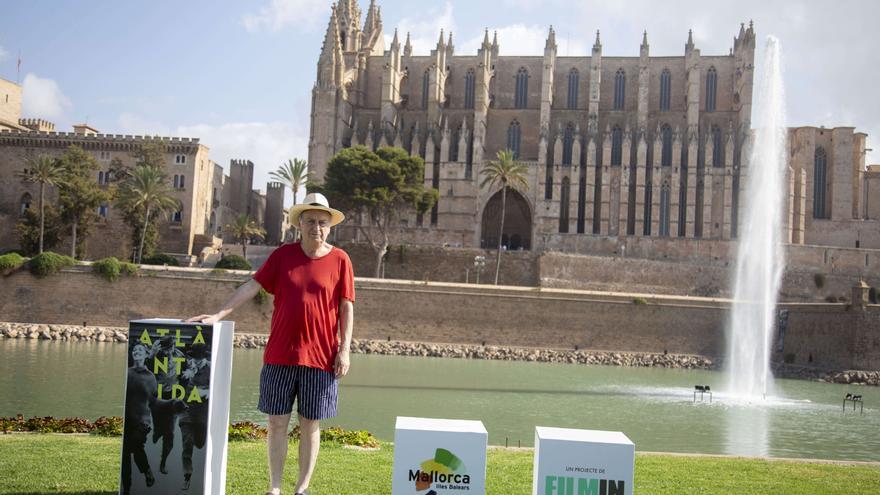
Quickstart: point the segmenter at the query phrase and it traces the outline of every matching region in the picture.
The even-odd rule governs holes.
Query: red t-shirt
[[[355,300],[353,269],[348,255],[341,249],[333,247],[329,253],[317,259],[308,258],[298,242],[279,246],[269,257],[253,277],[265,290],[275,296],[270,335],[264,354],[264,364],[299,365],[322,369],[332,373],[338,348],[339,309],[342,299]]]

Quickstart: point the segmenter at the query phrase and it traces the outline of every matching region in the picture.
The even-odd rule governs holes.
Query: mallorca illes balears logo
[[[447,449],[437,448],[433,458],[422,462],[417,470],[409,469],[409,481],[415,482],[416,491],[423,491],[431,488],[449,490],[470,490],[470,476],[466,473],[466,469],[461,459]],[[436,495],[437,491],[431,490],[424,495]]]

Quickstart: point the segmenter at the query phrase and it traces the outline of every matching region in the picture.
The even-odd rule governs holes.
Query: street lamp
[[[485,256],[478,255],[474,257],[474,267],[476,274],[476,284],[479,284],[481,270],[483,269],[486,263]]]

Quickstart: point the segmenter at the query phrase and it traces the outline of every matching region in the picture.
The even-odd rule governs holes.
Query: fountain
[[[748,170],[744,201],[745,209],[741,222],[737,260],[734,299],[729,325],[727,367],[729,372],[728,393],[749,397],[766,397],[770,391],[772,376],[769,366],[771,339],[774,326],[775,310],[784,262],[784,253],[782,247],[782,215],[784,180],[787,169],[785,106],[781,64],[781,53],[779,40],[771,36],[767,40],[765,55],[757,96],[757,125],[753,137],[753,145],[748,158]]]

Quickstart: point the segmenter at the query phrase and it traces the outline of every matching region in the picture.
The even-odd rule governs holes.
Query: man
[[[282,474],[288,446],[287,433],[293,403],[296,399],[300,429],[299,460],[299,478],[296,485],[296,495],[306,495],[316,461],[320,443],[319,421],[336,415],[337,401],[337,380],[346,375],[350,364],[350,343],[352,335],[354,291],[352,263],[345,252],[327,243],[330,228],[344,220],[344,214],[330,207],[327,200],[322,194],[312,193],[305,197],[302,204],[294,205],[290,211],[290,223],[300,229],[302,241],[283,245],[274,251],[252,279],[238,289],[216,314],[198,316],[187,320],[213,323],[222,319],[240,304],[253,298],[261,287],[275,296],[270,335],[264,355],[264,365],[261,372],[259,409],[268,415],[269,495],[280,495]]]
[[[193,401],[188,407],[186,412],[180,420],[180,426],[183,442],[183,447],[181,455],[184,475],[183,490],[189,490],[193,471],[193,448],[202,449],[205,445],[207,437],[208,410],[208,393],[210,381],[210,357],[206,345],[202,343],[192,345],[189,351],[189,358],[186,362],[188,367],[181,373],[181,383],[187,391],[197,387],[200,401]]]
[[[145,344],[137,342],[131,348],[132,366],[128,369],[127,377],[125,421],[123,441],[122,470],[122,493],[128,495],[132,483],[131,466],[132,459],[139,471],[144,475],[146,486],[151,487],[155,481],[144,447],[151,429],[151,408],[156,404],[157,383],[154,376],[144,364],[149,352]]]

